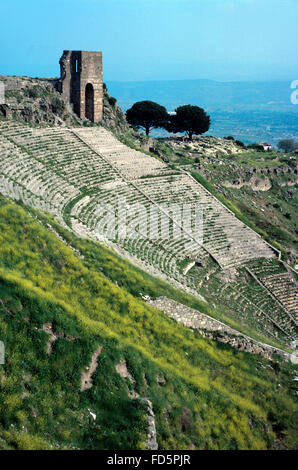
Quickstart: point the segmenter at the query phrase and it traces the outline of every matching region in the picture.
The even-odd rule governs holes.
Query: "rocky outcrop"
[[[86,125],[86,122],[79,118],[73,111],[71,107],[63,98],[59,91],[59,80],[55,78],[51,79],[42,79],[27,77],[12,77],[0,75],[0,81],[4,83],[5,91],[5,104],[0,105],[0,116],[10,119],[18,120],[33,125],[46,125],[63,127],[78,126]],[[105,89],[104,96],[103,120],[101,124],[106,127],[120,132],[129,128],[124,114],[117,104],[116,99],[110,96]],[[87,124],[94,125],[91,122]]]
[[[53,126],[76,125],[80,125],[80,120],[73,112],[70,106],[65,102],[60,94],[57,90],[58,79],[40,79],[28,77],[12,77],[0,76],[0,80],[4,83],[5,91],[5,104],[0,105],[0,115],[9,119],[13,119],[25,122],[34,125],[42,125],[44,124]]]
[[[221,156],[244,152],[244,149],[238,146],[234,141],[210,136],[202,136],[198,137],[194,137],[191,142],[184,137],[174,137],[162,139],[158,139],[169,145],[176,153],[180,151],[184,153],[190,152],[195,156],[201,157],[199,156],[221,157]]]
[[[109,129],[119,131],[119,132],[127,130],[129,127],[125,115],[116,102],[115,98],[109,96],[106,90],[104,94],[103,109],[103,120],[102,124]]]
[[[228,188],[233,188],[240,189],[244,186],[249,186],[252,190],[257,191],[266,191],[270,190],[272,186],[271,183],[270,179],[266,177],[264,178],[259,178],[255,175],[251,177],[249,181],[244,181],[241,177],[237,180],[231,181],[233,182],[227,181],[223,181],[222,185]]]

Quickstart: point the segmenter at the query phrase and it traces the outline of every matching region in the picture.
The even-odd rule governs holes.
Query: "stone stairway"
[[[186,203],[199,207],[204,218],[203,235],[203,247],[218,263],[223,268],[233,265],[240,264],[250,259],[262,257],[277,257],[277,252],[252,230],[240,221],[202,186],[187,174],[171,175],[167,166],[153,157],[131,149],[122,144],[109,132],[102,128],[96,129],[81,129],[75,131],[78,136],[91,148],[110,162],[112,166],[120,172],[127,181],[133,181],[133,188],[139,190],[155,205],[178,204],[182,205]],[[128,202],[133,198],[131,185],[131,196],[128,195]],[[170,212],[165,210],[171,218]]]

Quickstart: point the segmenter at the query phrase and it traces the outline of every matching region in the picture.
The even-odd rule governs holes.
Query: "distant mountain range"
[[[155,101],[166,107],[169,112],[184,104],[192,104],[200,106],[207,110],[212,119],[212,126],[209,133],[220,137],[231,135],[248,143],[256,142],[262,140],[268,140],[275,144],[282,138],[298,138],[298,106],[293,105],[290,99],[292,91],[290,87],[290,82],[277,81],[273,82],[220,82],[209,80],[176,80],[172,81],[120,82],[106,82],[110,94],[116,97],[121,108],[125,111],[137,101],[146,100]],[[165,135],[164,131],[156,130],[153,135]]]

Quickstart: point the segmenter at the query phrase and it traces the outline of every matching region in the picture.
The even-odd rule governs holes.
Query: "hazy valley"
[[[125,111],[136,101],[148,99],[155,101],[166,107],[169,112],[174,111],[176,107],[190,103],[201,106],[207,110],[212,116],[211,128],[208,134],[220,137],[231,135],[237,139],[243,140],[247,144],[263,141],[268,141],[275,145],[283,138],[297,138],[298,132],[298,108],[291,103],[291,95],[294,90],[290,88],[291,82],[219,82],[208,80],[183,80],[181,81],[124,82],[107,82],[110,93],[118,98],[119,106]],[[154,130],[153,136],[165,136],[167,132],[160,130]]]

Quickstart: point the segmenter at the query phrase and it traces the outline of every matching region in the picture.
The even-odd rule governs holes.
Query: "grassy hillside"
[[[239,352],[225,345],[208,340],[167,318],[163,313],[151,308],[140,299],[140,291],[153,295],[157,287],[151,279],[124,262],[120,263],[112,252],[90,242],[78,242],[75,251],[60,240],[50,229],[51,218],[39,215],[40,222],[32,217],[25,209],[0,197],[0,338],[6,345],[6,363],[0,367],[0,448],[133,449],[146,447],[147,417],[144,403],[139,398],[131,399],[128,393],[133,386],[129,380],[121,377],[116,370],[116,365],[123,359],[135,382],[134,387],[139,396],[150,398],[155,415],[159,447],[167,449],[195,448],[200,449],[247,449],[294,448],[297,438],[294,382],[295,370],[293,366],[276,360],[271,363],[261,357]],[[81,393],[81,373],[90,364],[91,356],[99,345],[103,347],[93,379],[93,387]],[[42,328],[45,323],[50,323],[57,338],[52,344],[51,354],[46,353],[49,336]],[[67,242],[74,242],[72,235],[59,228]],[[159,292],[166,288],[166,284],[158,283]],[[90,411],[96,414],[96,421],[91,420]]]

